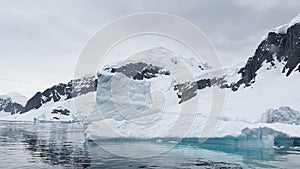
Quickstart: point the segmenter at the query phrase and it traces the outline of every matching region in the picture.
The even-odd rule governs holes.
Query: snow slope
[[[8,113],[4,113],[0,114],[0,120],[5,121],[20,121],[25,122],[23,121],[30,122],[78,122],[78,117],[79,119],[77,112],[81,112],[81,115],[87,112],[92,112],[88,108],[94,107],[95,102],[91,105],[86,105],[84,106],[79,104],[75,105],[75,100],[73,99],[64,100],[57,102],[49,102],[45,104],[43,104],[40,108],[31,110],[25,113],[19,113],[12,115]],[[82,95],[77,98],[75,98],[79,100],[81,99],[85,100],[86,98],[91,97],[95,100],[94,93],[87,93],[89,94]]]
[[[49,103],[44,105],[38,109],[35,109],[25,113],[21,114],[20,113],[12,115],[8,114],[0,116],[0,120],[7,121],[17,121],[46,122],[73,122],[77,120],[76,115],[77,117],[76,112],[74,106],[73,100],[68,100],[64,101],[52,103]]]
[[[287,77],[282,73],[283,64],[276,62],[276,67],[270,69],[268,64],[264,64],[263,67],[258,70],[257,75],[255,82],[250,87],[242,88],[235,92],[233,92],[226,88],[226,97],[225,108],[223,113],[225,116],[229,116],[233,118],[246,119],[250,121],[258,120],[256,119],[266,110],[270,108],[275,108],[283,106],[288,106],[293,108],[296,110],[300,110],[300,104],[297,102],[300,98],[300,92],[298,89],[300,82],[300,73],[294,73]]]

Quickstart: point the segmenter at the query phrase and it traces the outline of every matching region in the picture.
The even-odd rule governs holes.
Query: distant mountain
[[[15,102],[9,97],[0,97],[0,112],[5,113],[10,113],[11,115],[21,112],[23,110],[23,106],[20,104]]]
[[[7,93],[9,94],[1,95],[0,94],[0,98],[5,99],[6,99],[10,98],[12,102],[14,102],[20,104],[24,106],[26,103],[28,99],[27,97],[18,93]]]
[[[88,75],[79,79],[75,79],[70,81],[66,84],[62,83],[53,86],[41,92],[37,92],[34,96],[28,99],[26,97],[16,93],[8,93],[10,94],[0,96],[0,112],[8,113],[12,114],[21,113],[25,113],[31,110],[38,109],[43,105],[48,103],[61,101],[68,100],[75,97],[86,94],[90,92],[95,92],[97,87],[97,79],[93,75]]]
[[[294,110],[289,107],[285,106],[283,106],[277,109],[268,109],[261,117],[260,122],[267,123],[278,123],[293,124],[300,125],[300,114],[298,111]]]
[[[26,97],[18,93],[9,93],[5,95],[0,95],[0,112],[5,113],[10,113],[12,115],[20,112],[23,111],[23,105],[26,103],[27,99]]]

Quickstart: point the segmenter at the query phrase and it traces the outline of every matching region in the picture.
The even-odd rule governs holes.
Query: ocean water
[[[284,168],[288,169],[293,168],[300,168],[300,147],[276,147],[264,148],[252,146],[251,148],[244,148],[232,146],[216,144],[202,144],[198,143],[192,139],[186,139],[180,142],[171,138],[167,139],[141,140],[127,139],[129,140],[105,140],[94,142],[86,141],[80,124],[76,123],[72,124],[44,123],[38,124],[32,123],[0,122],[0,168],[6,169],[25,168],[31,169],[52,168],[97,168],[102,169],[109,168],[113,168],[117,169],[122,168],[126,169],[145,168],[150,168],[154,169],[165,168],[191,169],[196,168]]]

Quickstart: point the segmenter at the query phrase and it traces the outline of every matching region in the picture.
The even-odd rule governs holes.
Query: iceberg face
[[[103,119],[107,119],[111,118],[118,121],[123,120],[126,118],[130,119],[135,118],[139,116],[146,116],[145,112],[148,112],[151,107],[150,84],[150,81],[139,81],[131,80],[130,78],[126,78],[123,74],[119,73],[114,75],[110,74],[103,75],[105,74],[100,74],[98,77],[98,91],[99,95],[97,95],[97,107],[100,111],[103,117]]]
[[[246,144],[247,143],[251,145],[254,145],[259,146],[257,145],[264,146],[273,146],[274,144],[275,138],[280,136],[283,137],[288,137],[286,134],[282,133],[267,127],[262,127],[257,128],[253,128],[253,129],[246,128],[242,130],[242,134],[238,137],[245,142],[242,143]]]
[[[261,127],[257,128],[253,128],[253,129],[246,128],[242,130],[242,134],[237,138],[242,141],[239,142],[246,144],[246,146],[252,145],[253,146],[257,147],[262,146],[260,147],[281,146],[299,146],[299,140],[300,140],[299,136],[297,137],[293,137],[283,132],[275,130],[275,129],[267,127]]]
[[[112,73],[107,71],[103,71],[98,74],[98,83],[95,109],[84,121],[84,126],[88,139],[110,138],[121,137],[131,137],[147,138],[158,137],[167,132],[176,122],[180,114],[181,106],[179,103],[179,99],[174,88],[175,81],[171,76],[163,74],[159,74],[152,78],[148,79],[146,78],[142,80],[135,79],[131,76],[127,76],[120,72],[116,72]]]
[[[277,109],[269,109],[263,114],[262,115],[260,121],[264,123],[279,123],[292,124],[299,125],[300,123],[300,114],[299,112],[294,110],[289,107],[285,106],[283,106]]]
[[[122,137],[129,138],[135,137],[142,138],[167,137],[184,137],[194,120],[192,115],[188,115],[186,111],[185,120],[178,120],[181,114],[182,107],[198,107],[197,103],[193,102],[191,98],[184,100],[184,103],[180,102],[181,98],[181,94],[175,87],[176,85],[184,82],[193,80],[193,76],[185,64],[194,64],[193,68],[203,71],[197,62],[189,59],[185,61],[181,56],[163,48],[156,48],[134,54],[130,59],[115,65],[108,66],[98,73],[98,80],[95,110],[88,115],[82,121],[88,139],[96,140],[97,139]],[[184,124],[187,120],[190,123]]]

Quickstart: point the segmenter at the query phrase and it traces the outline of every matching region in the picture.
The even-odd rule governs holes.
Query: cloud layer
[[[50,0],[46,1],[34,0],[20,1],[22,0],[1,0],[0,6],[0,94],[16,91],[30,96],[37,90],[42,90],[54,84],[61,82],[66,82],[72,78],[75,65],[81,49],[90,36],[107,23],[117,18],[134,13],[141,12],[163,12],[177,15],[184,18],[198,26],[208,37],[213,43],[225,66],[236,64],[237,62],[244,61],[253,53],[261,38],[266,32],[272,28],[285,23],[298,14],[300,8],[300,4],[292,0],[233,0],[229,1],[213,0],[207,1],[189,0],[185,1],[179,0],[126,0],[122,1],[116,0],[105,1],[81,0]]]

